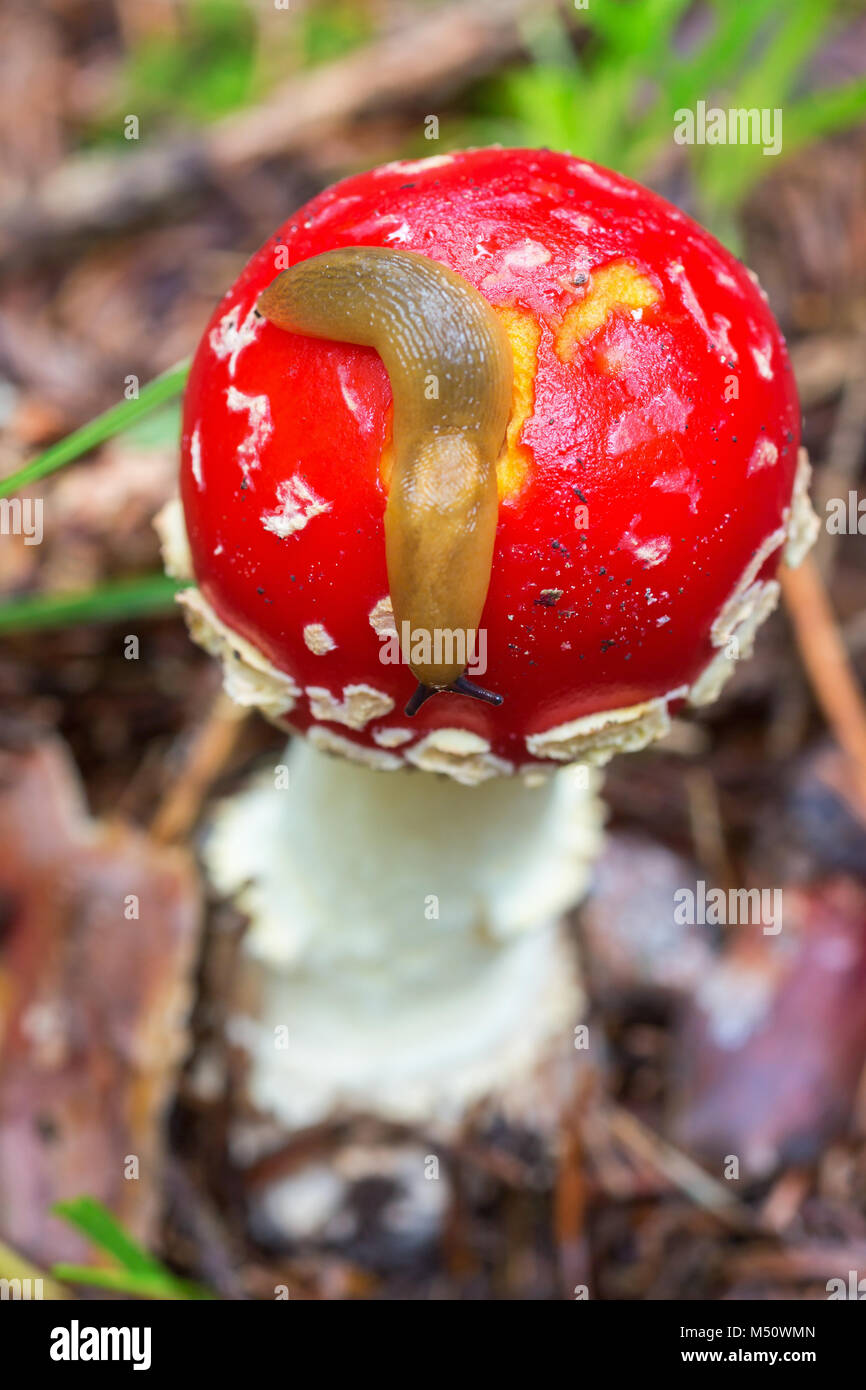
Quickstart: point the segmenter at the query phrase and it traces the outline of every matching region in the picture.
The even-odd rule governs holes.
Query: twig
[[[716,780],[709,768],[697,767],[688,770],[685,780],[689,819],[693,842],[699,862],[709,871],[717,885],[727,888],[733,883],[733,872],[726,844],[724,823]]]
[[[167,1168],[167,1185],[172,1194],[176,1209],[175,1220],[194,1247],[203,1279],[225,1299],[242,1300],[246,1295],[239,1269],[239,1262],[226,1226],[211,1200],[178,1160],[172,1159]]]
[[[763,1249],[752,1246],[743,1250],[734,1249],[723,1261],[726,1278],[731,1282],[747,1280],[789,1283],[820,1281],[835,1277],[846,1279],[850,1269],[861,1270],[866,1266],[866,1245],[862,1242],[843,1244],[809,1242],[798,1246],[787,1245],[779,1249]]]
[[[298,154],[321,143],[325,137],[366,116],[418,101],[421,92],[428,106],[468,78],[497,68],[520,50],[519,18],[538,7],[537,0],[459,0],[384,36],[340,60],[290,79],[257,108],[225,117],[189,141],[173,140],[119,156],[78,155],[61,165],[5,214],[0,225],[0,265],[75,237],[118,231],[138,222],[172,200],[205,188],[212,179],[265,159]]]
[[[781,1235],[792,1226],[811,1188],[813,1179],[807,1169],[791,1168],[785,1170],[774,1183],[770,1191],[760,1207],[760,1224],[766,1229]]]
[[[610,1132],[630,1149],[634,1155],[651,1166],[698,1205],[737,1230],[753,1230],[755,1223],[750,1213],[724,1185],[710,1176],[694,1161],[655,1134],[631,1113],[619,1107],[611,1107],[606,1116]]]
[[[554,1214],[553,1223],[558,1256],[560,1278],[569,1297],[573,1297],[575,1288],[589,1283],[589,1254],[585,1227],[587,1203],[587,1189],[582,1138],[577,1116],[565,1116],[560,1135],[560,1151],[554,1195]]]
[[[195,825],[207,792],[222,770],[237,744],[247,713],[226,695],[221,692],[217,697],[206,720],[193,737],[180,770],[169,788],[152,821],[150,831],[152,838],[166,844],[182,840]]]
[[[866,351],[866,339],[861,338],[854,341],[848,361],[848,368],[821,469],[815,474],[814,499],[819,516],[826,515],[828,501],[855,488],[866,435],[866,373],[862,365]],[[822,576],[829,577],[834,553],[838,545],[838,536],[824,527],[819,534],[813,557]]]
[[[816,698],[836,740],[850,762],[853,783],[857,792],[862,811],[866,810],[866,705],[817,566],[808,556],[797,569],[783,568],[781,572],[782,589],[802,660]]]

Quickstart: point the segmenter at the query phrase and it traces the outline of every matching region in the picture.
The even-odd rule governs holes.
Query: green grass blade
[[[582,16],[594,31],[603,39],[607,53],[619,62],[630,57],[641,57],[646,70],[650,71],[654,68],[657,58],[668,49],[677,26],[690,4],[690,0],[614,0],[609,0],[603,5],[590,5]]]
[[[120,402],[53,445],[41,455],[15,473],[0,481],[0,497],[7,496],[56,471],[127,428],[140,418],[183,393],[190,365],[186,361],[176,365],[144,387],[137,399]]]
[[[147,1298],[166,1299],[205,1299],[213,1296],[208,1291],[188,1281],[179,1279],[128,1233],[104,1204],[93,1196],[84,1196],[55,1204],[51,1210],[86,1236],[96,1248],[107,1254],[120,1265],[119,1269],[58,1263],[54,1276],[63,1282],[96,1286]]]
[[[140,1274],[124,1269],[115,1270],[98,1267],[61,1263],[52,1267],[52,1277],[66,1284],[90,1286],[131,1295],[135,1297],[166,1301],[201,1301],[214,1299],[214,1295],[209,1291],[190,1282],[177,1279],[166,1270],[159,1277]]]
[[[777,12],[778,0],[752,0],[748,6],[734,6],[724,0],[723,4],[714,4],[715,24],[711,32],[704,37],[700,47],[689,52],[676,55],[665,85],[665,97],[672,121],[676,109],[693,108],[699,99],[711,100],[714,93],[725,91],[734,82],[743,66],[748,66],[750,53],[757,41],[763,28]]]
[[[820,137],[850,128],[866,121],[866,78],[855,80],[838,87],[812,93],[801,102],[786,110],[784,131],[786,148],[792,150]]]
[[[165,575],[157,574],[127,580],[115,581],[82,593],[36,595],[0,603],[0,632],[27,631],[90,622],[108,622],[171,611],[174,597],[183,585]]]
[[[785,12],[783,21],[773,32],[766,46],[755,63],[747,68],[731,93],[731,105],[735,107],[773,107],[785,105],[793,85],[812,54],[818,50],[833,26],[835,6],[832,0],[798,0]]]
[[[141,1275],[162,1278],[169,1272],[134,1239],[127,1233],[108,1208],[100,1200],[88,1195],[57,1203],[52,1207],[52,1211],[89,1238],[93,1244],[114,1258],[125,1270]]]

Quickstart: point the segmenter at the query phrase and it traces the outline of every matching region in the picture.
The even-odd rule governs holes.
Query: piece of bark
[[[50,741],[23,752],[0,754],[0,998],[0,1234],[14,1247],[44,1266],[58,1260],[81,1261],[91,1255],[87,1243],[50,1213],[53,1202],[88,1194],[101,1199],[139,1240],[151,1242],[159,1206],[165,1118],[185,1049],[200,917],[199,887],[193,865],[181,851],[155,847],[142,833],[124,825],[95,822],[89,817],[74,767],[61,743]],[[138,917],[129,916],[137,898]]]

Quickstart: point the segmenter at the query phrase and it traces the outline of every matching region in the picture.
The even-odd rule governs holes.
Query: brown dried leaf
[[[75,770],[61,743],[49,741],[26,753],[0,753],[0,839],[5,851],[0,869],[0,1230],[6,1240],[38,1262],[86,1257],[86,1245],[48,1213],[53,1202],[87,1193],[102,1199],[139,1239],[149,1240],[156,1214],[164,1146],[163,1124],[185,1048],[200,916],[199,886],[190,862],[180,851],[158,848],[127,825],[98,823],[89,818]],[[138,1179],[125,1176],[131,1155],[138,1159]],[[135,896],[139,905],[138,919],[126,917]]]
[[[850,881],[838,878],[807,890],[784,889],[783,929],[778,937],[760,936],[761,926],[741,928],[745,934],[713,964],[690,1005],[678,1039],[682,1069],[677,1098],[676,1142],[711,1159],[720,1173],[726,1155],[739,1156],[741,1173],[767,1174],[784,1161],[799,1163],[813,1160],[825,1142],[848,1126],[866,1051],[866,893]]]

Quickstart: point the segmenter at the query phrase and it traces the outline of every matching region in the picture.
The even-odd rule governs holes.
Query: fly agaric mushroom
[[[220,886],[233,890],[250,878],[251,948],[270,969],[268,1018],[290,1008],[308,1030],[291,1081],[321,1062],[340,1101],[389,1088],[385,1059],[407,1038],[392,1109],[429,1104],[434,1093],[431,1032],[446,1030],[457,980],[465,1006],[439,1062],[465,1065],[470,1093],[489,1085],[510,1009],[538,1040],[562,1026],[562,1008],[539,1022],[545,999],[562,994],[561,948],[550,923],[581,889],[599,820],[587,778],[527,786],[564,763],[598,764],[664,736],[677,709],[711,702],[778,599],[777,565],[796,562],[815,537],[796,391],[783,340],[754,277],[699,226],[662,199],[619,175],[554,151],[488,149],[389,165],[342,181],[299,210],[254,257],[214,314],[195,357],[185,401],[181,490],[193,586],[181,596],[194,637],[223,660],[229,693],[307,737],[295,754],[295,793],[259,792],[216,830],[209,858]],[[381,1032],[365,1061],[341,1056],[365,1010]],[[279,1110],[291,1088],[272,1058],[259,1091]],[[539,924],[534,971],[520,966],[518,928]],[[446,924],[424,917],[426,898],[447,899]],[[472,929],[488,928],[483,964]],[[335,753],[357,766],[327,764],[320,753]],[[413,1014],[412,991],[433,983]],[[386,1009],[400,995],[402,1024]],[[546,873],[549,891],[530,901]]]

